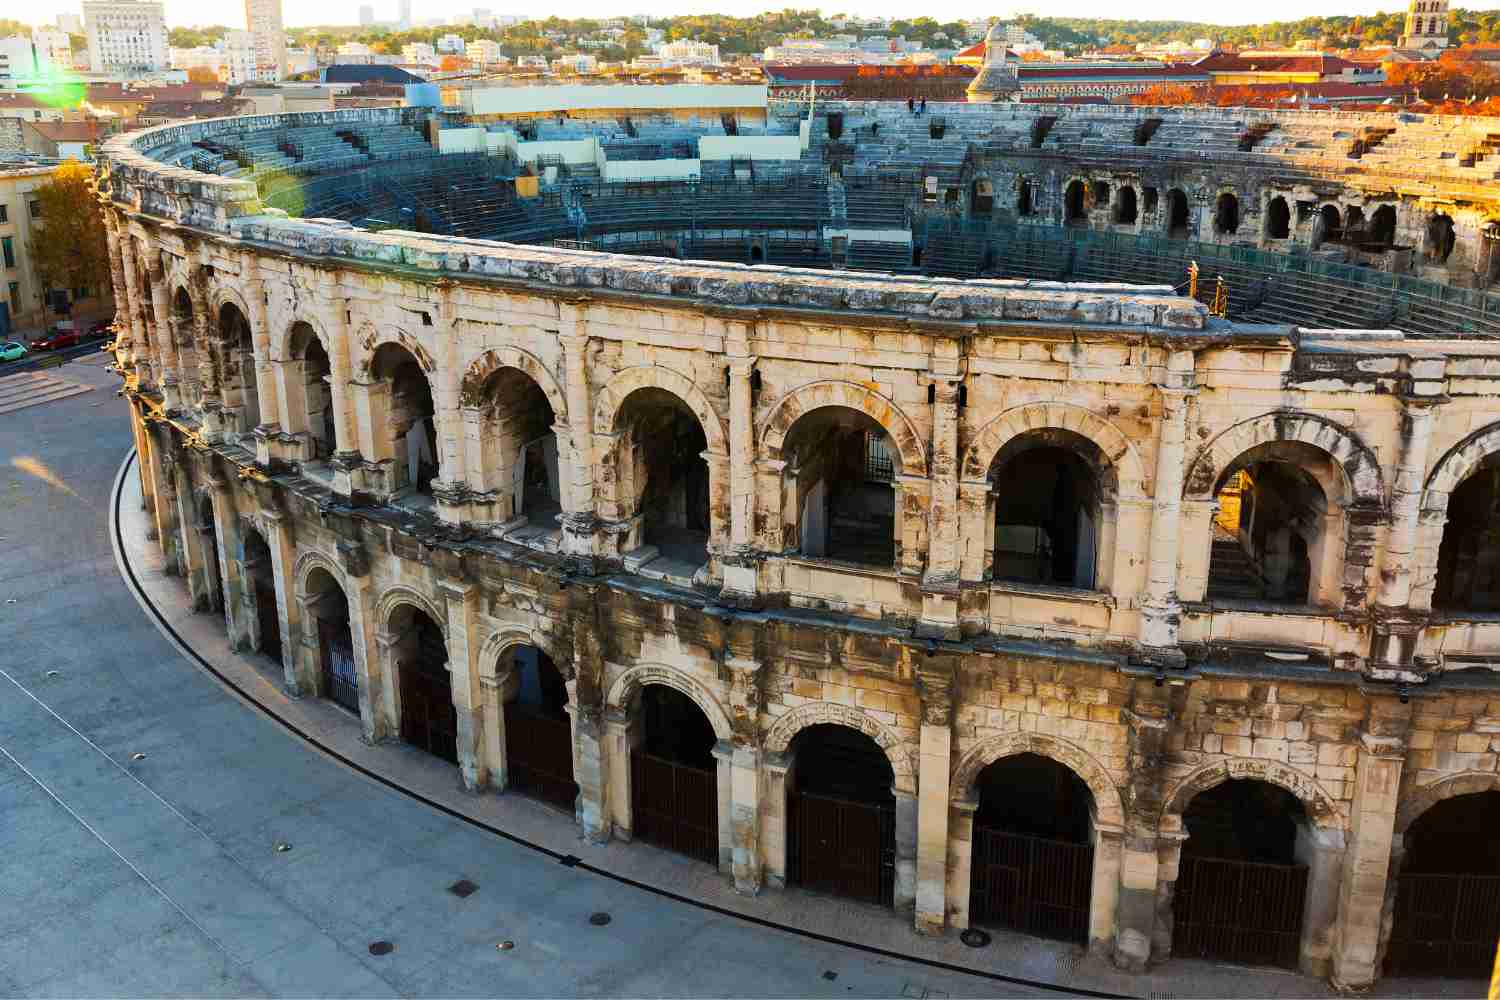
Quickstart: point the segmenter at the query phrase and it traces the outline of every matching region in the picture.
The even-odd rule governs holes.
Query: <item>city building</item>
[[[0,39],[0,86],[34,78],[37,70],[36,52],[33,40],[29,37],[20,34]]]
[[[91,72],[128,77],[165,70],[169,66],[167,35],[163,3],[156,0],[83,0],[83,15]]]
[[[501,65],[509,60],[502,55],[500,43],[484,38],[467,43],[466,54],[473,63],[482,66],[488,66]]]
[[[287,61],[286,48],[286,37],[283,25],[282,0],[245,0],[246,29],[252,37],[255,51],[255,80],[262,82],[275,82],[285,78]]]
[[[1145,60],[1122,62],[1072,62],[1050,63],[1022,62],[1016,68],[1021,100],[1059,100],[1084,98],[1105,101],[1112,101],[1162,85],[1205,86],[1213,82],[1211,74],[1189,64],[1165,64]]]
[[[37,27],[32,33],[38,75],[69,73],[74,63],[70,37],[68,32]]]
[[[1410,0],[1403,33],[1398,42],[1398,48],[1420,50],[1428,52],[1438,52],[1448,47],[1449,8],[1448,0]]]
[[[1385,72],[1380,66],[1353,62],[1347,59],[1322,53],[1247,52],[1235,53],[1214,52],[1191,63],[1193,70],[1208,74],[1215,86],[1230,86],[1250,84],[1307,84],[1324,83],[1379,84],[1385,82]]]
[[[58,30],[71,35],[84,35],[83,19],[81,14],[67,13],[57,14],[55,23]]]
[[[438,62],[437,50],[429,43],[414,42],[403,45],[401,54],[404,62],[410,64],[428,66],[436,66]]]
[[[662,66],[683,65],[697,65],[716,66],[720,65],[719,46],[685,39],[654,46],[654,52],[660,58]]]
[[[436,52],[442,54],[465,55],[465,41],[463,37],[455,33],[449,33],[439,37],[435,43]]]
[[[0,150],[0,339],[12,338],[28,332],[37,332],[69,316],[68,311],[60,312],[50,307],[57,304],[57,295],[74,318],[82,320],[109,316],[113,309],[110,287],[58,290],[50,302],[31,264],[29,250],[43,232],[37,221],[35,190],[47,184],[59,161],[27,162],[21,159],[10,159]],[[57,125],[28,123],[23,128],[61,128]]]

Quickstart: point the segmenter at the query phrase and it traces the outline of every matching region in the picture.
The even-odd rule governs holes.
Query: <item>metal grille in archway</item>
[[[1496,943],[1500,938],[1500,875],[1440,874],[1401,874],[1398,879],[1393,925],[1384,967],[1389,975],[1433,975],[1449,977],[1489,976],[1495,961]]]
[[[644,841],[717,865],[719,860],[717,773],[716,768],[701,768],[637,750],[631,757],[632,833]]]
[[[445,665],[428,657],[403,664],[399,671],[401,682],[401,734],[404,741],[451,763],[457,763],[457,714],[452,699],[451,683]]]
[[[1211,958],[1252,965],[1272,965],[1295,969],[1298,963],[1308,869],[1306,865],[1288,865],[1193,856],[1185,852],[1181,857],[1174,901],[1173,954],[1184,957]]]
[[[354,653],[347,623],[319,620],[318,629],[324,686],[327,697],[339,705],[357,714],[360,712],[357,676],[354,663]]]
[[[997,926],[1043,937],[1087,943],[1094,848],[1090,845],[1018,834],[1002,830],[975,826],[972,840],[971,922]]]
[[[856,801],[800,791],[788,794],[788,850],[787,869],[790,880],[810,889],[887,905],[893,905],[895,865],[895,806]]]
[[[523,794],[569,809],[574,807],[579,789],[573,778],[571,721],[566,714],[560,716],[532,710],[517,702],[505,704],[505,726],[506,760],[509,785]]]

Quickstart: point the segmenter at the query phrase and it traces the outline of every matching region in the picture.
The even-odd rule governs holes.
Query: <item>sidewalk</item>
[[[1177,959],[1148,974],[1130,975],[1085,954],[1081,947],[994,930],[992,944],[975,950],[964,946],[953,931],[938,939],[919,936],[912,929],[910,915],[797,890],[768,890],[753,898],[736,895],[729,880],[708,865],[644,844],[616,842],[596,846],[581,839],[570,815],[517,795],[472,795],[462,790],[456,769],[427,754],[395,742],[372,746],[361,742],[359,720],[327,700],[289,698],[281,686],[281,665],[261,656],[238,654],[229,648],[221,614],[193,614],[182,579],[164,575],[157,545],[146,540],[147,523],[132,455],[121,476],[111,518],[118,518],[117,561],[128,585],[148,612],[155,610],[164,636],[191,660],[200,658],[227,680],[236,696],[268,711],[324,751],[372,773],[411,794],[537,847],[570,856],[614,877],[734,915],[859,948],[885,951],[904,959],[1075,990],[1097,991],[1142,997],[1324,997],[1337,995],[1325,982],[1282,971]],[[1486,993],[1483,981],[1385,979],[1366,995],[1374,997],[1476,997]]]

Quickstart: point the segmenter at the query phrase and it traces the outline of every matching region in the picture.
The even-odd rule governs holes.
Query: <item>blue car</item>
[[[0,345],[0,362],[7,361],[13,361],[21,359],[28,353],[26,347],[22,344],[18,342],[7,342]]]

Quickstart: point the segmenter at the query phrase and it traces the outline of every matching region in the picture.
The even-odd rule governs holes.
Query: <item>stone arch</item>
[[[349,587],[342,569],[336,560],[316,550],[309,550],[298,556],[294,564],[293,574],[295,598],[307,597],[306,585],[309,576],[314,569],[323,569],[337,582],[347,598],[349,594]]]
[[[1491,791],[1500,791],[1500,776],[1492,772],[1467,771],[1446,776],[1412,791],[1399,803],[1393,831],[1399,836],[1404,835],[1416,820],[1439,802],[1454,797]]]
[[[1485,426],[1471,433],[1449,449],[1437,462],[1428,476],[1423,491],[1421,514],[1424,521],[1438,524],[1446,518],[1448,503],[1453,491],[1481,467],[1485,460],[1500,453],[1500,421]]]
[[[567,423],[566,395],[551,372],[542,361],[532,354],[511,344],[486,351],[469,365],[461,383],[460,405],[467,408],[478,406],[483,393],[484,386],[489,377],[502,368],[509,367],[522,371],[541,388],[553,410],[556,422]]]
[[[1274,760],[1239,757],[1228,757],[1203,764],[1177,781],[1163,800],[1161,826],[1165,832],[1169,826],[1180,827],[1182,814],[1194,796],[1230,780],[1261,780],[1279,786],[1292,794],[1301,802],[1312,825],[1322,830],[1341,831],[1346,827],[1346,818],[1339,804],[1314,777],[1286,763]]]
[[[448,639],[448,625],[447,618],[429,598],[408,586],[397,585],[389,588],[382,593],[376,604],[376,621],[381,630],[388,630],[391,616],[400,605],[405,604],[410,605],[427,614],[442,632],[446,643]]]
[[[733,731],[729,716],[717,698],[697,680],[681,670],[661,664],[639,664],[628,669],[617,678],[610,688],[605,702],[606,708],[623,709],[643,687],[649,684],[658,684],[676,690],[692,700],[703,712],[719,741],[732,739]]]
[[[243,295],[235,288],[223,284],[213,286],[209,298],[210,311],[209,316],[209,325],[211,336],[218,337],[218,326],[223,307],[227,304],[234,304],[248,323],[252,322],[252,313]],[[251,332],[253,342],[256,332],[252,325]]]
[[[387,344],[395,344],[410,352],[426,375],[430,376],[436,371],[437,363],[429,351],[425,348],[417,337],[400,328],[392,328],[382,332],[371,323],[367,322],[361,326],[359,333],[351,347],[357,346],[359,359],[353,366],[360,380],[367,380],[370,376],[370,367],[379,348]]]
[[[1190,464],[1185,478],[1184,499],[1211,500],[1225,471],[1243,454],[1260,445],[1280,441],[1302,442],[1328,454],[1342,473],[1346,495],[1354,505],[1367,508],[1384,508],[1385,486],[1379,462],[1373,451],[1350,430],[1324,417],[1302,411],[1280,410],[1247,419],[1223,430],[1200,449]]]
[[[613,431],[620,410],[629,396],[637,390],[645,388],[658,388],[678,398],[694,413],[703,429],[709,453],[728,456],[727,438],[722,423],[703,392],[687,377],[670,369],[658,366],[637,366],[618,371],[598,394],[593,417],[594,432],[609,433]]]
[[[777,718],[764,738],[763,747],[767,753],[784,753],[797,733],[810,726],[822,724],[842,725],[868,735],[884,751],[891,764],[897,792],[915,794],[916,768],[910,749],[900,735],[859,709],[828,702],[811,702],[799,706]]]
[[[1050,759],[1070,769],[1088,786],[1094,800],[1096,826],[1123,830],[1124,814],[1119,789],[1102,764],[1086,750],[1066,740],[1038,733],[1012,732],[985,739],[965,753],[955,768],[950,783],[952,801],[959,803],[973,799],[974,785],[982,771],[997,760],[1029,752]]]
[[[927,462],[923,439],[912,422],[890,398],[864,386],[844,381],[829,380],[809,383],[787,392],[773,406],[761,426],[760,435],[764,458],[779,461],[787,434],[801,416],[811,411],[828,407],[844,407],[866,414],[884,429],[897,449],[903,475],[922,477],[927,476]]]
[[[1094,443],[1114,468],[1119,496],[1144,497],[1146,481],[1144,466],[1132,443],[1115,425],[1085,408],[1072,404],[1051,402],[1025,404],[1003,411],[980,430],[967,450],[961,468],[961,479],[979,484],[986,481],[991,463],[1007,443],[1022,434],[1039,429],[1060,429],[1069,431]]]
[[[536,630],[529,630],[519,627],[509,627],[493,632],[482,644],[479,655],[479,670],[482,677],[498,677],[500,658],[510,649],[519,645],[531,645],[545,653],[565,679],[573,675],[571,657],[560,657],[557,645],[552,638]]]
[[[331,359],[334,355],[333,345],[321,320],[311,314],[295,313],[276,326],[269,347],[270,360],[286,362],[293,359],[290,354],[293,331],[298,324],[306,324],[313,332],[325,352]]]

